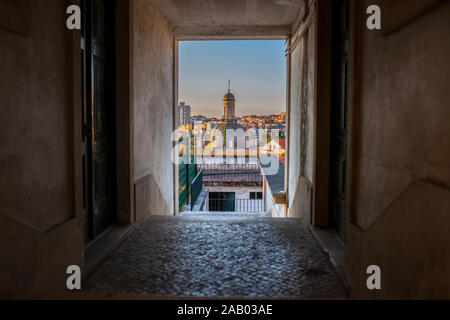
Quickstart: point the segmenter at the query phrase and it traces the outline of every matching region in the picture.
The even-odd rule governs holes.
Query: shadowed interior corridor
[[[236,297],[303,298],[346,297],[353,299],[450,299],[450,60],[450,0],[31,0],[0,0],[0,137],[0,299],[61,297],[76,298],[80,295],[164,297]],[[270,173],[261,160],[257,170],[230,170],[228,178],[215,168],[188,166],[181,169],[176,160],[180,155],[178,130],[181,118],[189,120],[187,136],[196,136],[195,115],[181,107],[182,42],[215,41],[281,41],[285,88],[284,156],[276,172]],[[236,128],[245,99],[237,75],[227,74],[217,73],[221,87],[212,108],[225,118],[213,128],[202,124],[200,133],[207,137],[206,130]],[[265,212],[265,217],[181,214],[184,209],[194,211],[240,211]],[[79,28],[69,29],[68,5],[79,10]],[[276,147],[274,139],[258,149],[271,154]],[[254,96],[260,98],[268,89],[255,86]],[[231,91],[223,96],[227,79],[232,79]],[[370,28],[370,20],[378,20],[381,29]],[[227,156],[237,156],[240,150],[231,148]],[[239,70],[243,80],[253,73]],[[381,15],[367,13],[371,8],[378,8]],[[245,189],[229,185],[246,182]],[[186,159],[196,157],[186,149]],[[249,60],[256,60],[261,56],[256,52]]]

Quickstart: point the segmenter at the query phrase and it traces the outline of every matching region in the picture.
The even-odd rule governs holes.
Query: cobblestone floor
[[[114,295],[141,294],[157,296],[293,298],[345,297],[343,286],[310,232],[297,220],[215,215],[201,216],[190,215],[181,217],[151,217],[140,227],[105,261],[88,278],[84,284],[85,291]]]

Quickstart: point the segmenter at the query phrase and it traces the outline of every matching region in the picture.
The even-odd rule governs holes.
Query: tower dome
[[[230,91],[229,89],[228,93],[225,94],[223,98],[223,101],[235,101],[235,97]]]

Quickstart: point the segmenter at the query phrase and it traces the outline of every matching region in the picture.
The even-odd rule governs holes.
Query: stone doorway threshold
[[[345,273],[345,246],[339,238],[337,233],[331,229],[323,229],[312,227],[310,227],[311,232],[317,241],[324,252],[329,258],[331,264],[335,270],[342,282],[348,293],[350,288],[348,280]]]
[[[117,224],[112,226],[108,229],[102,234],[91,244],[85,249],[85,264],[83,272],[83,278],[88,277],[92,272],[97,267],[116,249],[133,233],[136,227],[134,224],[127,225],[121,224]]]

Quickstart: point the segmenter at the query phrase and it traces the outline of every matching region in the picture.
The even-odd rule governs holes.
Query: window
[[[262,200],[263,198],[263,193],[261,192],[250,192],[250,200]]]

